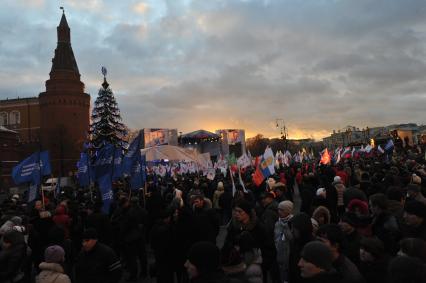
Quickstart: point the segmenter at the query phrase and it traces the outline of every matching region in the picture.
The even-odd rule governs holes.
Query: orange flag
[[[331,162],[331,158],[327,148],[326,148],[321,158],[320,163],[325,165],[330,163]]]

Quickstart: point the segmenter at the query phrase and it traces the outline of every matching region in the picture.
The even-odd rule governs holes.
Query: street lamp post
[[[281,138],[284,142],[284,146],[285,146],[284,150],[286,151],[288,148],[288,133],[286,125],[285,127],[284,119],[277,118],[275,121],[276,123],[276,128],[280,130]]]

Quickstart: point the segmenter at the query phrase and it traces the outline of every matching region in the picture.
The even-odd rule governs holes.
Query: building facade
[[[17,132],[19,137],[20,142],[25,143],[38,142],[40,139],[40,110],[38,97],[31,97],[27,98],[23,98],[0,100],[0,125]]]
[[[77,162],[84,142],[86,140],[89,127],[90,116],[90,95],[84,92],[85,86],[80,79],[80,74],[71,44],[71,33],[64,13],[63,12],[57,31],[57,44],[52,61],[52,67],[49,75],[49,79],[45,82],[46,90],[35,97],[0,100],[0,125],[17,133],[21,148],[19,160],[23,159],[36,150],[49,150],[52,168],[54,176],[66,176],[71,171],[75,171]]]

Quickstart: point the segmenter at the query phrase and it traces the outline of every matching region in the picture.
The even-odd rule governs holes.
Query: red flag
[[[330,163],[331,162],[331,158],[327,148],[326,148],[321,158],[320,162],[321,164],[325,164],[325,165]]]
[[[260,163],[260,156],[257,156],[255,159],[254,167],[257,168],[258,168],[258,166]]]
[[[255,172],[252,176],[253,181],[255,184],[255,185],[259,187],[263,181],[265,177],[263,176],[262,172],[258,166]]]

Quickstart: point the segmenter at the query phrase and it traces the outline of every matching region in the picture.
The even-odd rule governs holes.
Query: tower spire
[[[61,70],[66,70],[73,71],[78,77],[80,76],[78,68],[73,52],[71,45],[70,30],[66,18],[63,7],[60,7],[63,13],[59,24],[57,28],[57,47],[55,51],[55,55],[52,61],[52,65],[51,74],[56,71]]]

